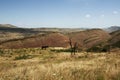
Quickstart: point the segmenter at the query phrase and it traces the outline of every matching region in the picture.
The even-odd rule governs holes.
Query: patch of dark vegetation
[[[0,49],[0,56],[4,54],[4,51]]]
[[[94,46],[92,47],[88,49],[87,48],[87,52],[107,52],[108,50],[106,46],[106,48],[104,47],[105,48],[102,47]]]
[[[51,49],[52,52],[58,52],[56,53],[65,52],[70,52],[72,50],[70,49]]]
[[[30,55],[28,55],[22,54],[24,55],[20,55],[16,56],[14,60],[19,60],[26,59],[30,59],[34,57]]]
[[[117,42],[112,45],[114,47],[116,47],[120,48],[120,41]]]

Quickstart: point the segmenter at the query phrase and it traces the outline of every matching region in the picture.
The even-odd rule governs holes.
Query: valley
[[[15,27],[11,25],[0,25],[0,75],[0,79],[3,80],[120,80],[120,30],[117,30],[112,32],[108,32],[103,29],[69,29],[49,28],[41,28],[37,29],[33,28],[34,29],[26,28],[21,28]]]

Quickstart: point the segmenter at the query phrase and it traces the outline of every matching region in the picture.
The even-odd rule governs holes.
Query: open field
[[[38,48],[32,48],[30,49],[6,49],[0,50],[0,80],[120,80],[120,51],[116,52],[112,52],[111,54],[105,53],[90,53],[80,52],[75,55],[76,56],[71,57],[69,52],[59,52],[54,50],[54,51],[50,49],[44,50],[42,50]]]

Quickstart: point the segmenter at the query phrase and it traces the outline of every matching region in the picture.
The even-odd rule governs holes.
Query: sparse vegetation
[[[73,57],[70,56],[70,52],[66,52],[60,51],[59,53],[50,49],[44,50],[37,48],[30,48],[28,49],[2,49],[2,52],[5,53],[1,56],[0,57],[1,62],[0,63],[0,79],[3,80],[43,80],[120,80],[120,56],[119,52],[114,52],[110,54],[102,53],[80,53],[75,53],[77,54]],[[11,55],[11,57],[6,56],[6,54],[9,55]]]
[[[95,29],[82,31],[78,29],[59,29],[55,28],[51,29],[47,28],[28,29],[20,28],[5,28],[1,27],[0,32],[1,30],[0,41],[0,80],[120,80],[120,49],[119,45],[120,41],[120,31],[117,31],[109,34],[109,33],[103,30],[99,29]],[[107,51],[110,51],[110,54],[107,53]],[[107,40],[112,39],[111,42]],[[110,44],[111,48],[108,48]],[[75,55],[73,56],[71,58],[71,55]]]

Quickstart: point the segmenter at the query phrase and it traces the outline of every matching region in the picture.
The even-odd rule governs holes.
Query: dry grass
[[[49,50],[31,49],[23,49],[22,51],[20,50],[5,50],[3,51],[4,53],[0,58],[0,80],[120,80],[120,54],[118,53],[113,53],[109,54],[103,53],[77,53],[76,56],[72,57],[71,57],[69,53],[62,52],[60,53],[56,53],[52,52]],[[18,56],[18,58],[20,54],[26,54],[27,57],[27,55],[32,56],[32,57],[17,59],[19,60],[15,60],[15,57]],[[10,56],[7,56],[5,53],[6,53]],[[10,53],[7,53],[8,52]]]

